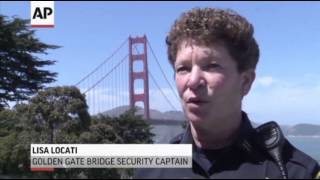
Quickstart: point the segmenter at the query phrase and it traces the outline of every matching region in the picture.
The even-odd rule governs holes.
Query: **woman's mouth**
[[[203,98],[189,98],[186,103],[190,105],[195,105],[200,106],[208,103],[208,101]]]

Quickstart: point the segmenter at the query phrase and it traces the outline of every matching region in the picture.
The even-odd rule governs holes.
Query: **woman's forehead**
[[[228,53],[225,51],[225,47],[223,47],[223,45],[219,43],[215,44],[217,43],[208,46],[204,45],[200,45],[193,43],[189,43],[185,41],[181,43],[179,49],[177,53],[177,60],[180,61],[191,60],[190,58],[195,55],[204,60],[212,60],[217,58],[218,60],[223,54]]]

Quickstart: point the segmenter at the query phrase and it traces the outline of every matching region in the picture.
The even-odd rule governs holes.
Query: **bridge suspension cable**
[[[113,53],[100,64],[92,71],[83,78],[78,82],[74,85],[77,86],[80,84],[94,73],[110,60],[116,53],[118,53],[119,50],[127,43],[128,39],[126,39]]]
[[[118,56],[120,51],[125,50],[123,48],[128,41],[127,38],[112,54],[101,63],[97,67],[78,82],[77,81],[76,86],[86,86],[86,88],[83,88],[83,94],[86,94],[91,108],[92,114],[96,114],[97,111],[101,112],[102,108],[106,109],[106,107],[114,107],[121,104],[125,105],[129,99],[126,93],[121,92],[121,89],[127,89],[126,84],[127,79],[125,80],[122,78],[126,77],[129,72],[128,66],[125,66],[124,62],[128,58],[129,54],[128,54],[122,58],[120,52],[120,57],[115,57]],[[156,62],[155,67],[160,70],[166,82],[170,86],[169,90],[170,94],[165,94],[164,90],[160,88],[159,84],[156,80],[154,74],[150,73],[154,71],[146,71],[151,78],[152,83],[153,82],[164,98],[167,103],[172,109],[178,111],[171,101],[176,98],[180,103],[180,98],[178,98],[177,94],[167,77],[154,51],[151,46],[150,42],[147,39],[147,43]],[[136,45],[133,45],[134,49],[136,50],[137,54],[140,54],[138,49]],[[172,96],[171,93],[174,94],[175,98],[168,98]],[[117,59],[121,61],[113,61]],[[113,72],[117,71],[117,75]],[[108,86],[109,90],[105,88]]]
[[[180,101],[180,100],[177,95],[176,92],[172,86],[164,72],[164,71],[159,62],[158,59],[155,54],[151,46],[149,41],[147,39],[147,43],[152,53],[154,58],[158,65],[162,73],[162,74],[164,77],[167,83],[171,89],[172,92],[178,101]]]
[[[167,102],[173,109],[177,111],[177,110],[173,105],[165,94],[162,90],[159,85],[150,71],[148,71],[149,76],[150,74],[151,79],[154,83],[158,89],[164,97]],[[139,51],[136,46],[134,46],[136,50],[138,53],[139,55]],[[170,84],[167,78],[166,77],[167,82],[170,86]],[[150,48],[151,48],[150,44],[148,43],[148,39],[147,42]],[[158,64],[160,67],[161,68],[160,64],[158,62]],[[163,69],[162,71],[163,75],[164,75]],[[153,54],[156,59],[154,52]],[[172,90],[173,90],[172,86],[171,89]],[[154,51],[152,50],[151,50],[152,52]],[[173,92],[175,95],[174,91]],[[178,100],[179,102],[179,99]]]
[[[119,66],[127,59],[128,55],[128,53],[126,56],[122,58],[120,62],[116,65],[107,73],[101,78],[92,86],[85,91],[84,94],[85,94],[89,91],[95,87],[102,81],[111,73]]]
[[[164,97],[167,102],[171,107],[177,111],[177,110],[173,105],[168,98],[161,89],[157,82],[156,81],[154,77],[150,71],[148,71],[148,73],[155,84],[161,93]]]

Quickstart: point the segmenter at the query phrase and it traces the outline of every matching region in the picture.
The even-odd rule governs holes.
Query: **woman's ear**
[[[241,73],[241,90],[242,96],[244,96],[248,94],[255,79],[255,70],[253,69],[249,69]]]

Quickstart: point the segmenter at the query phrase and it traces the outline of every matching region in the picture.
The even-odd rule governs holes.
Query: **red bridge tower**
[[[143,37],[139,37],[133,38],[130,35],[129,40],[129,94],[130,108],[134,108],[136,102],[140,102],[142,101],[144,105],[144,117],[146,120],[150,119],[149,110],[149,93],[148,74],[147,53],[147,39],[145,35]],[[134,87],[134,81],[142,78],[143,82],[143,89],[144,89],[142,94],[136,94],[134,90],[138,87]],[[142,61],[143,63],[143,71],[139,72],[134,72],[133,68],[133,64],[138,61]],[[143,46],[143,52],[136,52],[139,54],[134,54],[133,52],[133,48],[135,44],[142,44]]]

